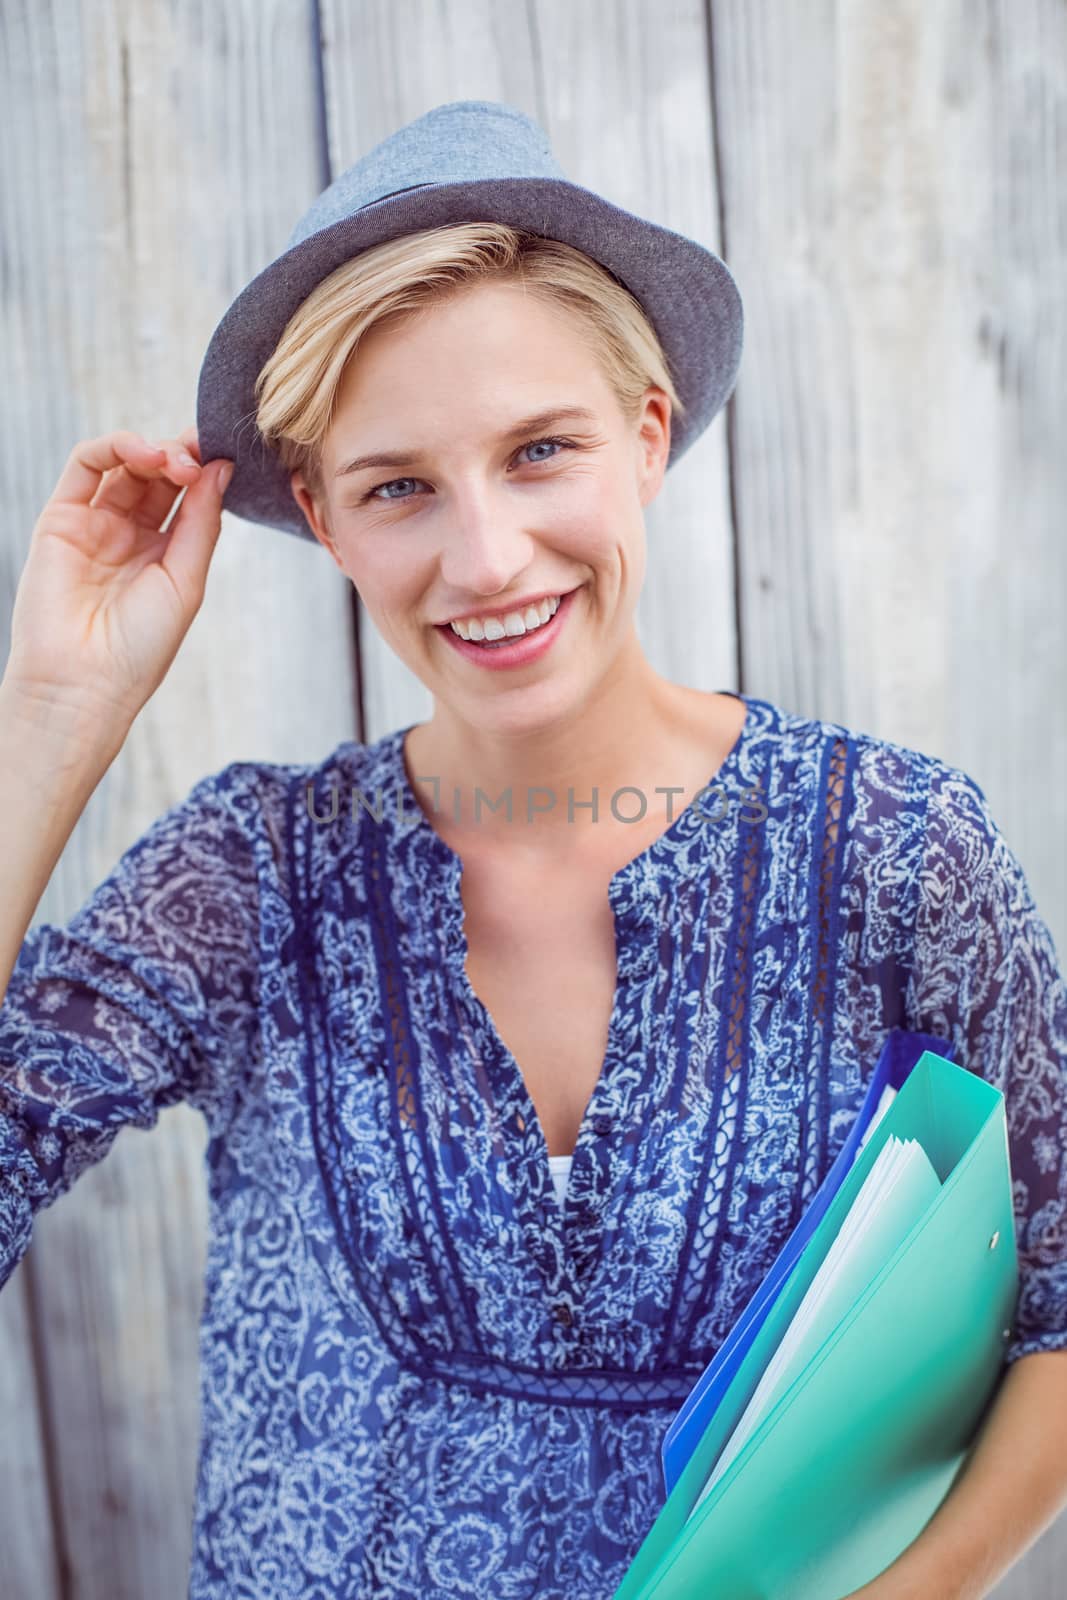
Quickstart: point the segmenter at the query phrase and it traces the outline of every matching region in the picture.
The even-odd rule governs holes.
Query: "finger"
[[[115,473],[108,477],[93,504],[104,504],[111,509],[135,513],[138,521],[149,529],[158,530],[170,514],[181,489],[196,478],[190,478],[187,469],[179,473],[170,473],[170,478],[179,477],[177,486],[162,475],[151,481],[146,489],[138,490],[136,476],[125,469],[116,469]],[[194,423],[183,430],[174,441],[162,441],[167,452],[168,471],[177,451],[186,450],[193,461],[200,466],[200,453],[197,428]],[[112,476],[115,480],[114,488],[111,484]],[[144,497],[138,500],[139,493]]]
[[[165,456],[138,435],[129,431],[119,432],[80,442],[72,450],[50,498],[86,506],[91,504],[94,495],[100,488],[105,473],[120,466],[135,467],[144,475],[162,464]]]
[[[95,509],[104,509],[128,518],[142,527],[158,531],[170,513],[176,500],[185,486],[174,484],[169,478],[161,477],[154,480],[147,480],[122,467],[107,475],[101,489],[91,502]]]
[[[203,596],[208,568],[221,530],[222,492],[219,482],[220,462],[214,461],[188,490],[168,535],[168,542],[160,561],[178,592],[187,611],[195,609]]]
[[[91,502],[94,507],[124,514],[136,514],[137,520],[146,527],[158,529],[168,515],[179,493],[200,475],[200,465],[179,440],[162,441],[159,448],[165,451],[165,459],[145,476],[129,462],[106,475],[100,489]]]

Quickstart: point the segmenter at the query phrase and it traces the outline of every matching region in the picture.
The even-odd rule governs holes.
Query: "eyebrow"
[[[518,420],[496,438],[495,442],[502,443],[520,435],[547,429],[564,420],[595,422],[599,420],[595,412],[586,407],[573,405],[547,408]],[[393,468],[416,464],[425,459],[424,453],[414,449],[366,454],[353,458],[340,467],[334,475],[334,480],[370,468]]]

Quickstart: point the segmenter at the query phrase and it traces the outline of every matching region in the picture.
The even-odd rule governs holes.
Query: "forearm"
[[[124,741],[126,729],[106,726],[88,714],[58,708],[18,693],[0,680],[0,820],[4,829],[0,862],[0,1002],[5,994],[21,945],[56,864],[88,800]]]
[[[1067,1350],[1021,1357],[1006,1372],[963,1472],[924,1530],[884,1573],[857,1591],[848,1600],[968,1600],[981,1600],[1067,1506]]]

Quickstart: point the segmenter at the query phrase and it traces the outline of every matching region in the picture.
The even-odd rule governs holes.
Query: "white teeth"
[[[548,621],[559,607],[561,597],[555,596],[527,606],[524,610],[507,613],[503,618],[493,617],[485,619],[484,623],[475,616],[450,623],[451,630],[462,638],[476,642],[484,640],[494,641],[508,636],[517,637],[534,630]]]

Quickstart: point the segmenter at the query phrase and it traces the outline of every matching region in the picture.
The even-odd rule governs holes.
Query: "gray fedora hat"
[[[294,312],[318,284],[341,264],[369,248],[402,235],[465,221],[496,221],[569,243],[609,269],[640,302],[658,336],[687,415],[672,419],[671,467],[720,411],[733,390],[742,354],[743,316],[740,293],[722,259],[686,236],[636,216],[564,177],[542,128],[531,117],[504,103],[470,100],[439,105],[394,133],[334,180],[297,223],[283,252],[236,297],[212,335],[198,379],[197,422],[201,461],[229,458],[236,464],[223,506],[238,517],[315,539],[291,493],[288,471],[255,427],[255,382]]]

